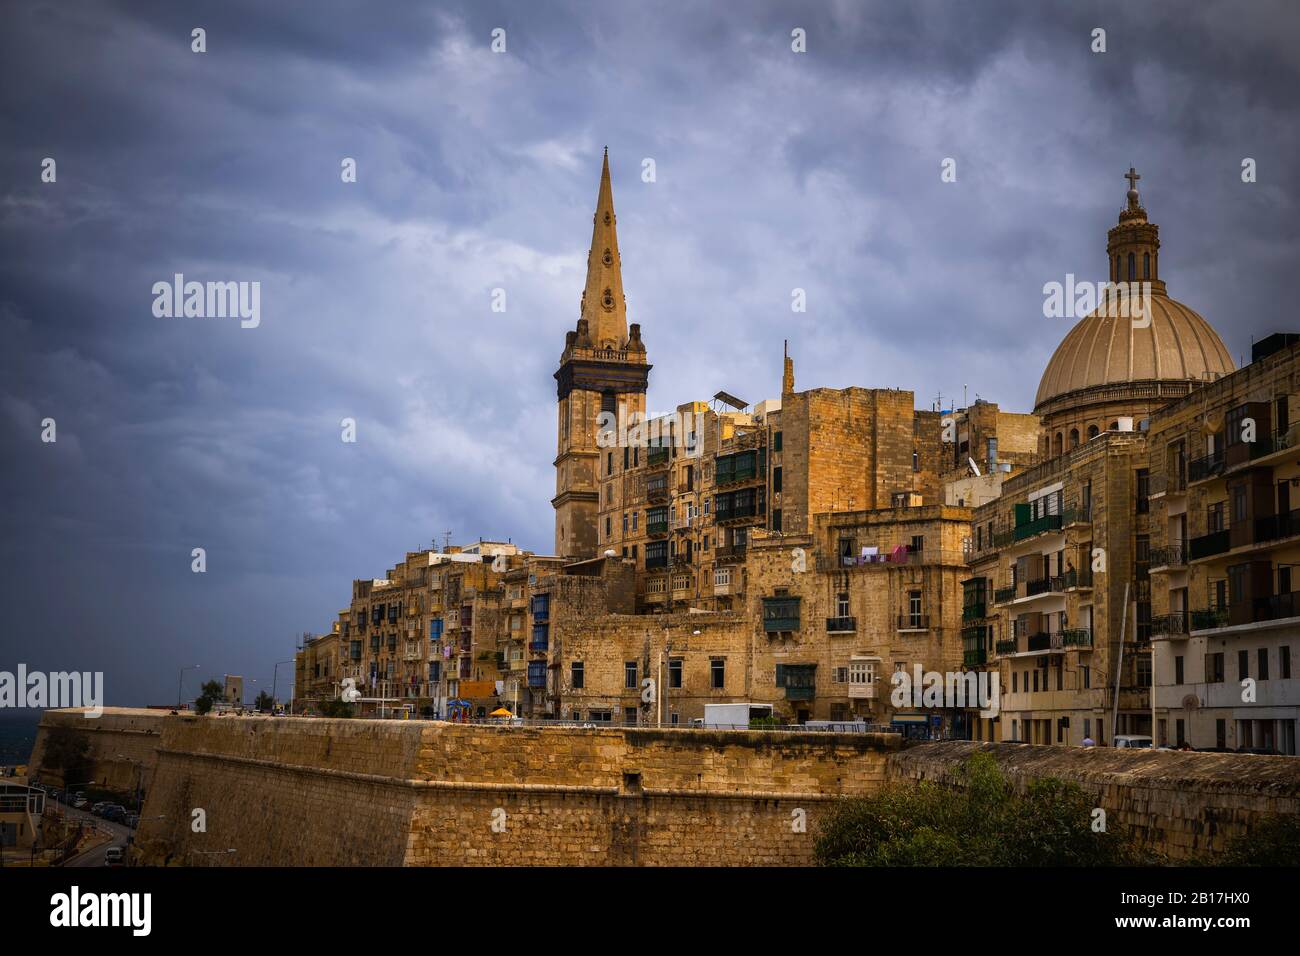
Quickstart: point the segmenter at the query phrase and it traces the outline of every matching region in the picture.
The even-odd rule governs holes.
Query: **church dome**
[[[1054,353],[1041,378],[1034,411],[1045,416],[1099,402],[1172,399],[1186,393],[1194,384],[1212,380],[1235,370],[1232,358],[1215,330],[1195,311],[1168,296],[1159,274],[1159,230],[1140,203],[1136,182],[1141,177],[1130,167],[1127,204],[1108,234],[1107,261],[1112,293],[1098,293],[1098,307],[1071,329]]]
[[[1101,386],[1138,382],[1210,380],[1234,371],[1234,362],[1215,330],[1198,313],[1166,295],[1153,294],[1150,299],[1150,323],[1144,328],[1145,316],[1138,322],[1103,306],[1078,322],[1059,345],[1043,373],[1035,400],[1036,409],[1065,394]]]

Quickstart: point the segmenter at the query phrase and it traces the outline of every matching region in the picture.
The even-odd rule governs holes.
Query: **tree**
[[[264,689],[258,693],[254,706],[256,710],[264,713],[271,712],[274,708],[274,700]]]
[[[833,806],[819,828],[815,845],[815,861],[824,866],[1076,866],[1127,865],[1155,861],[1135,845],[1126,833],[1116,828],[1093,830],[1094,800],[1076,784],[1051,778],[1034,781],[1018,793],[1001,773],[991,754],[974,754],[963,767],[957,786],[945,787],[925,780],[917,784],[891,785],[871,797],[846,799]]]
[[[78,784],[90,780],[92,763],[89,755],[90,746],[88,737],[67,727],[55,726],[47,731],[43,766],[59,770],[65,786]]]
[[[215,680],[209,680],[202,685],[200,694],[195,701],[195,712],[201,715],[209,713],[215,701],[222,698],[224,694],[223,684]]]
[[[319,702],[318,707],[321,715],[325,717],[350,718],[354,716],[354,706],[350,703],[346,703],[340,698],[334,699],[324,699]]]

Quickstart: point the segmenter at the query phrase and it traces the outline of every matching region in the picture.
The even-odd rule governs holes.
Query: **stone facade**
[[[730,732],[675,729],[477,726],[435,722],[175,715],[162,711],[108,709],[98,722],[71,710],[45,714],[33,756],[33,777],[45,783],[62,781],[40,761],[51,726],[97,724],[105,777],[128,780],[135,764],[116,756],[144,743],[149,750],[144,809],[132,852],[136,862],[155,865],[809,865],[820,817],[833,799],[872,794],[887,783],[926,779],[957,786],[959,768],[975,749],[990,752],[1015,785],[1046,777],[1071,780],[1093,793],[1112,821],[1134,829],[1151,847],[1176,859],[1215,851],[1267,815],[1300,813],[1300,763],[1282,758],[944,742],[903,748],[899,735]]]
[[[1191,399],[1166,406],[1152,417],[1149,435],[1152,613],[1150,630],[1155,660],[1156,695],[1154,711],[1157,741],[1203,748],[1258,749],[1296,755],[1297,718],[1300,714],[1300,579],[1293,582],[1293,569],[1300,560],[1300,434],[1300,348],[1297,336],[1274,336],[1256,344],[1252,364],[1203,388]]]

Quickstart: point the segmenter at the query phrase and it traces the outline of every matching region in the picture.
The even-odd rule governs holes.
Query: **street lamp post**
[[[180,675],[178,681],[178,699],[177,710],[181,709],[183,705],[182,693],[183,681],[183,676],[185,671],[191,669],[199,669],[202,665],[194,665],[190,666],[185,666],[180,669]]]
[[[281,664],[294,664],[296,660],[289,660],[277,662],[273,671],[272,713],[274,715],[276,703],[276,687],[278,680],[278,667]]]

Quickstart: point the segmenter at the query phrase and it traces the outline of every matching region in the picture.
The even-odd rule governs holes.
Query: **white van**
[[[1114,747],[1119,748],[1131,748],[1150,749],[1153,745],[1153,739],[1149,736],[1135,735],[1119,735],[1114,738]]]

